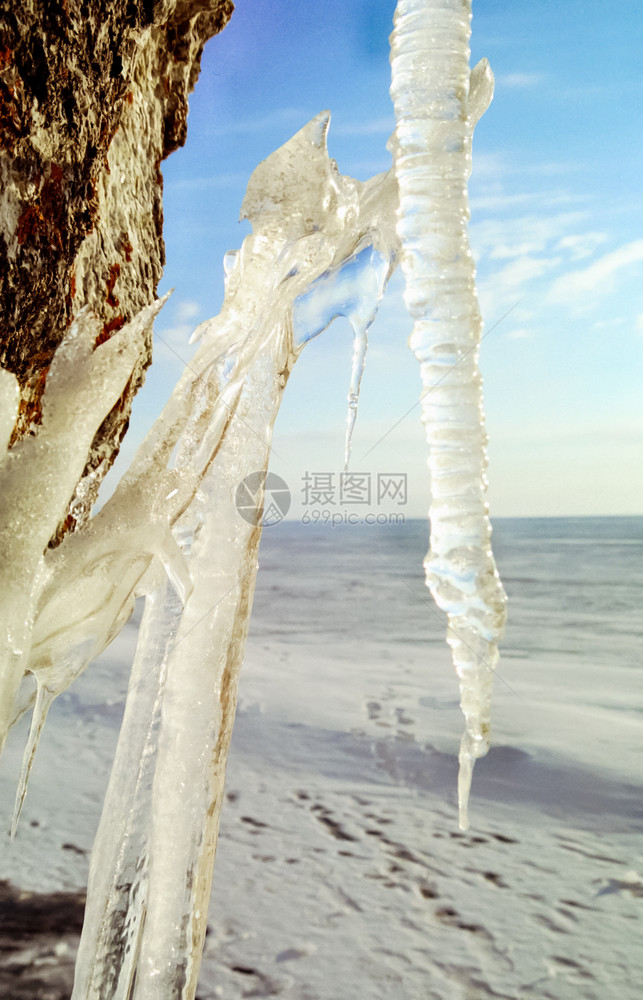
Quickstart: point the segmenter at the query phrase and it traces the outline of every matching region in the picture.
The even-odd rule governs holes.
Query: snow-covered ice
[[[639,656],[642,519],[496,522],[494,538],[499,565],[514,601],[496,690],[495,745],[477,767],[472,832],[458,833],[456,796],[458,692],[443,639],[443,626],[424,587],[419,556],[428,530],[421,522],[386,528],[339,529],[283,524],[266,529],[231,756],[204,962],[197,995],[203,999],[274,995],[289,1000],[329,1000],[358,994],[368,1000],[447,1000],[531,997],[537,1000],[636,1000],[643,971],[639,937],[643,860],[640,749],[643,733]],[[106,653],[52,708],[17,838],[11,843],[6,825],[0,875],[27,889],[82,888],[120,723],[135,640],[133,622]],[[0,770],[0,804],[10,810],[24,737],[24,731],[11,734]]]

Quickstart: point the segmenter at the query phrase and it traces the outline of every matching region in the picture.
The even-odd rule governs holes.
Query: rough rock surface
[[[224,27],[234,8],[229,0],[7,0],[0,21],[0,365],[15,373],[21,385],[20,413],[14,439],[30,432],[40,419],[39,402],[52,356],[75,314],[88,303],[103,322],[99,340],[108,338],[154,297],[164,262],[161,160],[186,141],[187,98],[197,79],[204,42]],[[149,342],[123,395],[98,432],[63,530],[72,529],[87,517],[102,477],[113,461],[128,424],[131,401],[152,358]]]
[[[9,882],[0,879],[0,997],[10,1000],[69,1000],[73,988],[75,963],[83,921],[86,897],[85,891],[38,893],[19,890]]]
[[[85,894],[80,892],[60,892],[41,894],[17,890],[7,882],[0,880],[0,996],[17,1000],[68,1000],[73,986],[74,964],[84,912]]]

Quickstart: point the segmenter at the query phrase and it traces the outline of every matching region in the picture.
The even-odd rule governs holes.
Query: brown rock
[[[196,84],[204,42],[224,27],[234,8],[229,0],[7,0],[0,24],[0,364],[16,374],[21,386],[21,405],[14,440],[29,432],[39,422],[39,403],[51,358],[77,311],[88,303],[104,322],[100,340],[107,338],[154,298],[164,263],[161,160],[186,141],[187,96]],[[84,475],[99,470],[79,491],[64,527],[72,529],[89,515],[100,481],[115,457],[128,424],[131,401],[152,358],[149,342],[121,399],[96,436]]]
[[[17,890],[7,882],[0,880],[0,995],[15,1000],[68,1000],[73,986],[74,966],[82,924],[85,901],[85,892],[59,892],[42,894]]]

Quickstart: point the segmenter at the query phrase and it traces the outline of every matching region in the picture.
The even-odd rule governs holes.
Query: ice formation
[[[491,531],[486,500],[486,440],[478,350],[482,327],[475,287],[475,271],[467,234],[468,210],[467,183],[471,168],[471,148],[474,126],[492,100],[493,76],[485,59],[469,75],[470,0],[398,0],[391,44],[392,94],[396,119],[394,153],[400,200],[399,234],[403,249],[401,261],[406,283],[405,302],[414,322],[410,344],[420,363],[423,388],[422,416],[429,445],[432,496],[430,550],[425,561],[426,579],[437,605],[448,614],[448,639],[460,684],[461,703],[466,725],[460,748],[459,801],[461,829],[468,827],[468,801],[473,765],[489,748],[491,690],[498,657],[497,643],[505,627],[506,600],[491,550]]]
[[[368,343],[367,332],[376,314],[378,304],[390,275],[391,261],[368,240],[364,246],[360,248],[338,268],[332,269],[313,282],[309,289],[295,300],[293,311],[293,338],[295,345],[301,345],[324,330],[338,316],[347,317],[353,329],[354,345],[349,393],[344,462],[345,470],[349,465],[352,435],[356,419],[361,380],[364,369]]]
[[[239,250],[225,255],[226,291],[221,315],[198,328],[201,346],[110,500],[94,518],[52,550],[46,547],[71,498],[97,427],[118,399],[162,300],[152,305],[99,347],[99,324],[91,312],[83,309],[57,352],[47,378],[40,425],[33,435],[8,448],[18,403],[17,383],[11,374],[0,372],[0,538],[6,557],[1,567],[3,656],[0,666],[0,742],[23,712],[34,708],[14,812],[14,833],[34,756],[50,704],[116,635],[130,615],[136,596],[148,594],[114,766],[92,857],[87,907],[73,1000],[193,998],[205,930],[228,744],[234,715],[237,675],[242,657],[256,573],[261,521],[249,524],[235,508],[236,487],[248,475],[267,468],[272,427],[290,371],[304,344],[340,314],[349,317],[356,338],[349,402],[354,416],[368,329],[398,256],[395,223],[397,188],[392,171],[362,183],[341,175],[326,150],[329,115],[323,112],[258,167],[250,179],[242,210],[254,230]]]
[[[290,371],[304,344],[328,325],[335,315],[348,315],[359,341],[372,319],[398,254],[395,230],[396,184],[391,172],[363,184],[339,174],[326,149],[328,113],[318,116],[255,170],[241,210],[254,229],[238,251],[225,255],[226,287],[222,313],[196,331],[202,344],[130,473],[98,517],[133,508],[159,514],[171,503],[176,509],[172,538],[182,557],[168,562],[186,567],[193,585],[190,592],[161,581],[147,600],[115,763],[92,856],[86,917],[77,965],[73,999],[130,998],[144,1000],[194,997],[205,931],[227,753],[234,715],[237,677],[242,657],[255,579],[261,522],[248,523],[235,508],[236,487],[250,474],[267,469],[272,428]],[[175,445],[177,458],[171,471],[165,466]],[[148,493],[155,476],[160,481],[151,502]]]
[[[242,207],[253,233],[224,259],[225,295],[222,312],[195,331],[202,344],[111,499],[95,517],[51,551],[46,547],[73,494],[96,429],[123,389],[161,302],[154,303],[100,347],[97,320],[87,309],[80,313],[55,356],[43,395],[42,422],[33,435],[8,448],[18,400],[15,378],[0,371],[0,544],[7,555],[0,571],[3,658],[0,664],[0,747],[11,724],[32,706],[33,714],[16,801],[15,830],[40,734],[51,702],[115,636],[130,615],[136,595],[147,597],[116,756],[92,857],[86,914],[72,1000],[193,1000],[205,931],[227,755],[256,572],[262,510],[259,492],[256,520],[245,520],[234,506],[238,485],[250,475],[267,471],[272,429],[286,383],[301,349],[338,315],[347,317],[355,334],[344,457],[348,460],[370,325],[402,246],[408,307],[415,320],[411,344],[420,360],[433,492],[431,550],[426,560],[427,582],[449,618],[449,640],[460,680],[466,727],[460,754],[460,820],[464,827],[473,760],[488,748],[489,703],[497,640],[504,624],[504,596],[493,560],[484,491],[485,443],[477,352],[481,328],[466,232],[466,189],[473,127],[491,99],[492,78],[485,62],[468,74],[469,9],[465,0],[399,0],[392,46],[395,170],[362,183],[341,175],[325,149],[329,115],[323,112],[258,167],[251,177]]]
[[[55,355],[49,371],[42,401],[42,420],[36,432],[8,449],[8,430],[16,419],[17,397],[15,378],[3,371],[1,417],[5,451],[0,463],[0,545],[4,554],[0,570],[2,648],[0,666],[0,749],[15,715],[18,692],[25,673],[34,673],[39,686],[57,688],[60,682],[49,678],[56,670],[49,664],[55,646],[59,651],[82,618],[91,612],[86,601],[64,607],[62,617],[51,613],[50,600],[65,603],[64,592],[71,579],[59,571],[69,546],[47,553],[47,544],[65,515],[98,426],[117,401],[131,373],[141,341],[163,303],[157,303],[145,309],[107,342],[95,348],[101,326],[86,308],[78,316]],[[40,697],[39,710],[43,710],[46,698]],[[83,568],[91,567],[95,552]]]

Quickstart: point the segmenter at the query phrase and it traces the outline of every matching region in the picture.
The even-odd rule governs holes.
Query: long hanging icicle
[[[133,466],[95,522],[108,539],[125,509],[145,510],[171,524],[192,585],[172,588],[166,582],[148,597],[113,772],[92,857],[85,922],[77,963],[72,1000],[193,1000],[204,939],[228,748],[234,716],[237,683],[252,600],[261,524],[244,519],[234,505],[238,485],[267,471],[272,427],[291,368],[306,341],[321,332],[337,314],[347,315],[357,333],[370,325],[397,258],[395,227],[396,185],[392,171],[363,184],[339,174],[325,147],[329,115],[323,112],[257,168],[250,181],[242,209],[254,228],[239,251],[226,256],[226,290],[222,313],[196,331],[203,342]],[[173,445],[178,445],[175,465],[167,468]],[[345,295],[347,271],[351,295]]]
[[[491,530],[486,499],[486,438],[478,354],[482,326],[475,286],[475,271],[466,231],[469,215],[467,193],[473,129],[492,98],[493,77],[485,59],[469,75],[470,0],[398,0],[391,43],[392,93],[396,119],[394,160],[400,195],[398,231],[402,245],[402,266],[406,281],[405,302],[414,322],[410,344],[420,363],[423,388],[422,415],[428,441],[432,491],[430,550],[425,560],[426,579],[437,605],[448,614],[448,639],[460,684],[461,704],[466,724],[459,755],[460,770],[458,786],[460,828],[468,828],[468,800],[474,761],[488,751],[493,674],[498,658],[497,643],[503,632],[506,616],[506,600],[491,550]]]
[[[350,458],[352,436],[356,420],[361,381],[363,374],[368,344],[368,330],[374,319],[391,271],[392,260],[374,247],[370,236],[363,247],[358,247],[355,253],[338,268],[331,269],[314,282],[307,291],[295,301],[293,311],[293,338],[295,345],[300,346],[320,333],[339,315],[347,318],[352,327],[354,339],[345,438],[344,467],[347,472]],[[378,194],[381,199],[388,188],[378,185]],[[390,204],[387,214],[392,217],[394,209]],[[395,194],[395,185],[389,184],[388,189]]]

